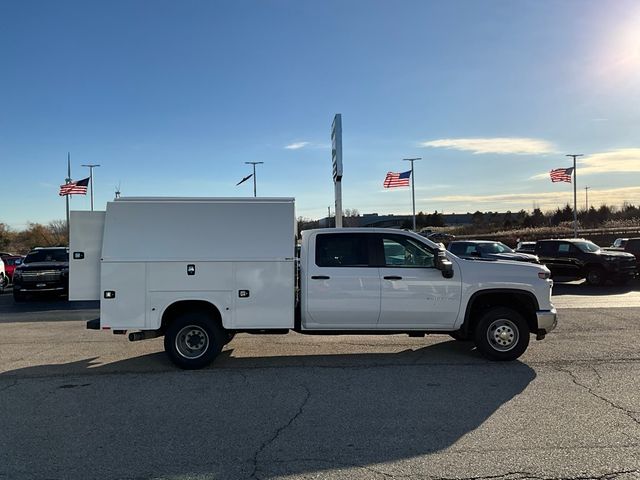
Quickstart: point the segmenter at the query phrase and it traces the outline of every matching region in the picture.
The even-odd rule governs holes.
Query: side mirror
[[[438,250],[435,259],[435,267],[442,272],[442,276],[445,278],[452,278],[454,274],[452,262],[446,257],[446,252],[443,248]]]

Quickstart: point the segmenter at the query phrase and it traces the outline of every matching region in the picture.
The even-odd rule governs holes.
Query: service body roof
[[[296,224],[293,198],[200,198],[122,197],[107,204],[102,256],[104,261],[265,261],[293,259]]]

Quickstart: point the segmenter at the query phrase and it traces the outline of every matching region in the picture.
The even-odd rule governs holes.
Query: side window
[[[477,245],[473,244],[469,244],[466,248],[465,255],[468,256],[472,256],[474,255],[479,256]]]
[[[575,253],[579,250],[578,249],[572,245],[568,243],[560,243],[558,247],[558,253]]]
[[[456,243],[450,245],[450,251],[455,255],[459,256],[464,255],[465,244],[463,243]]]
[[[384,262],[385,266],[394,267],[434,267],[434,254],[420,243],[409,238],[398,235],[382,236],[384,255]]]
[[[368,243],[369,236],[365,234],[320,234],[316,237],[315,260],[316,265],[320,267],[365,267],[369,266]]]
[[[536,248],[536,253],[543,255],[552,255],[556,254],[558,245],[556,242],[538,242]]]

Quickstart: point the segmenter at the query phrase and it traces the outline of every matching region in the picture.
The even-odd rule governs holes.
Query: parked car
[[[535,250],[536,242],[534,241],[522,241],[518,243],[516,247],[515,252],[520,253],[527,253],[534,254]]]
[[[535,255],[524,253],[518,253],[506,245],[500,242],[477,240],[462,240],[458,241],[453,241],[449,243],[448,250],[455,255],[462,258],[479,258],[495,260],[511,260],[535,263],[540,263],[538,257]]]
[[[52,293],[62,295],[68,293],[68,247],[46,247],[44,248],[37,248],[29,252],[22,263],[15,269],[13,277],[13,295],[15,301],[22,301],[30,294]]]
[[[5,269],[5,265],[3,261],[0,261],[0,295],[2,292],[3,294],[6,287],[9,283],[9,279],[6,273]]]
[[[613,243],[610,248],[616,248],[623,249],[629,239],[627,238],[617,238]]]
[[[635,238],[623,239],[617,239],[615,243],[619,240],[624,240],[624,242],[620,242],[623,244],[623,247],[613,247],[602,249],[608,251],[617,251],[626,252],[634,255],[636,259],[636,273],[638,273],[638,266],[640,263],[640,236]]]
[[[618,284],[624,284],[636,274],[636,257],[630,253],[604,250],[594,243],[584,239],[551,239],[537,241],[535,251],[541,262],[549,268],[553,277],[566,277],[574,279],[585,278],[590,285],[600,285],[610,280]]]
[[[454,240],[455,236],[454,235],[442,232],[434,232],[427,235],[426,236],[428,239],[436,243],[448,243]]]
[[[21,265],[24,258],[23,256],[13,255],[2,256],[2,262],[4,263],[5,273],[8,278],[11,284],[13,277],[15,269],[17,266]]]

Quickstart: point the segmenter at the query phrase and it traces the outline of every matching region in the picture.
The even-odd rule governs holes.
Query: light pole
[[[90,197],[91,211],[95,210],[94,209],[93,194],[93,168],[97,167],[101,167],[100,166],[99,164],[84,164],[80,166],[87,167],[90,169]]]
[[[257,195],[256,184],[256,165],[258,164],[262,164],[265,162],[243,162],[246,164],[251,164],[253,167],[253,181],[254,193],[254,197],[258,196]]]
[[[415,200],[414,171],[414,161],[418,161],[422,159],[421,157],[417,157],[413,158],[407,158],[402,160],[411,162],[411,172],[412,194],[412,200],[413,220],[413,231],[416,231],[416,223],[415,204]]]
[[[584,155],[582,154],[567,154],[566,156],[573,158],[573,173],[574,179],[573,177],[574,197],[574,207],[573,211],[574,217],[574,238],[577,238],[577,194],[576,196],[577,181],[576,158]]]
[[[587,186],[585,188],[585,199],[586,206],[585,208],[587,213],[589,207],[588,206],[588,191],[590,188],[591,187]]]

